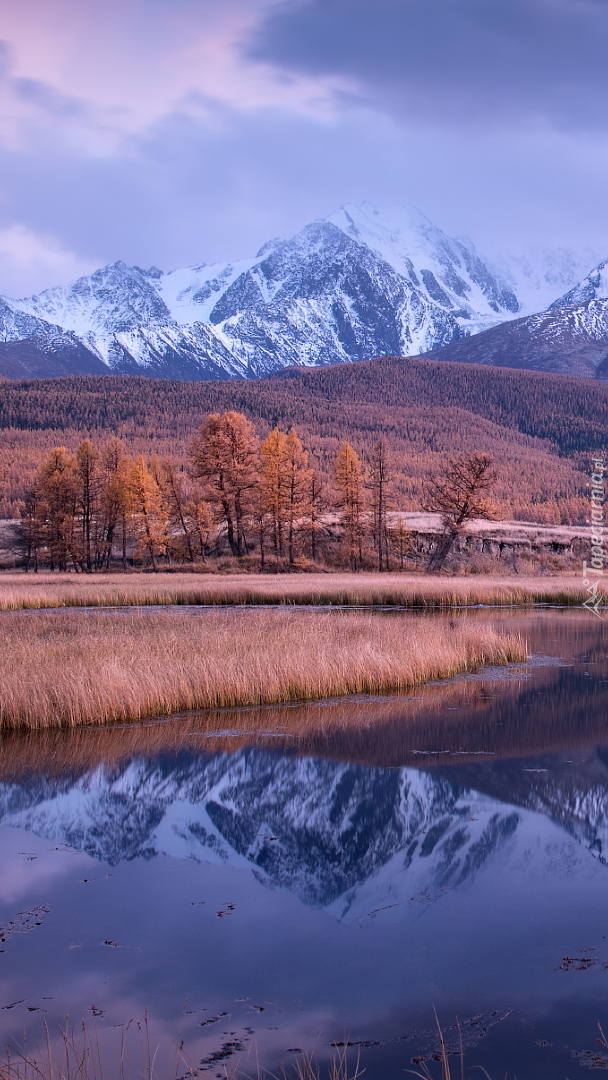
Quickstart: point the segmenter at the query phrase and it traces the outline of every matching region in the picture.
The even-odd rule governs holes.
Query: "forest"
[[[124,570],[135,563],[157,571],[163,566],[202,563],[226,554],[239,565],[265,572],[271,559],[273,569],[306,569],[321,561],[358,570],[371,563],[378,571],[390,570],[395,560],[402,570],[413,539],[395,510],[393,464],[385,440],[379,439],[365,463],[347,441],[342,444],[333,463],[333,486],[329,494],[294,428],[287,433],[275,426],[261,442],[252,423],[241,412],[210,413],[189,444],[185,462],[172,457],[130,458],[120,440],[114,437],[100,448],[84,438],[73,455],[62,446],[52,449],[25,494],[17,536],[26,571],[43,569],[89,573],[108,570],[119,560]],[[482,462],[484,478],[490,463]]]
[[[342,444],[347,441],[362,462],[368,462],[381,439],[390,458],[394,501],[397,510],[420,509],[428,479],[440,474],[449,455],[485,452],[494,456],[498,474],[493,494],[499,518],[570,524],[584,523],[587,512],[585,492],[589,453],[603,452],[608,424],[608,384],[550,374],[417,359],[383,358],[356,364],[316,369],[292,369],[275,378],[248,382],[177,382],[126,376],[87,376],[0,383],[0,424],[3,434],[0,456],[0,516],[15,519],[24,512],[27,496],[50,452],[60,446],[73,456],[84,439],[91,439],[99,453],[112,437],[120,440],[124,454],[134,460],[142,456],[148,470],[152,459],[172,459],[183,483],[192,484],[188,447],[200,426],[211,413],[240,412],[251,423],[260,442],[275,428],[287,435],[294,428],[328,502],[336,501],[335,460]]]

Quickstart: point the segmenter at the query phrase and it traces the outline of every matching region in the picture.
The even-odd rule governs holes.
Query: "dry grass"
[[[182,1039],[174,1045],[160,1045],[153,1040],[147,1014],[142,1022],[132,1019],[112,1033],[95,1027],[91,1029],[84,1020],[77,1026],[70,1023],[68,1018],[55,1036],[44,1022],[43,1037],[31,1050],[18,1044],[12,1050],[9,1046],[0,1058],[0,1080],[194,1080],[205,1075],[205,1070],[200,1068],[187,1052]],[[303,1052],[287,1065],[279,1063],[278,1074],[254,1065],[253,1074],[240,1068],[248,1063],[241,1052],[230,1070],[224,1065],[225,1080],[322,1080],[359,1080],[363,1073],[357,1057],[351,1066],[346,1049],[335,1051],[323,1066],[310,1054]]]
[[[255,705],[322,698],[353,693],[378,693],[410,687],[426,680],[476,668],[485,662],[505,662],[524,659],[525,648],[519,639],[498,634],[490,628],[465,622],[454,628],[430,618],[398,621],[364,613],[290,610],[207,611],[198,615],[156,613],[125,615],[96,612],[46,612],[5,614],[1,620],[4,636],[0,674],[0,726],[34,728],[122,721],[192,709]]]
[[[433,610],[446,610],[478,604],[492,605],[529,606],[542,602],[575,607],[588,598],[580,577],[571,576],[514,578],[487,575],[429,578],[417,575],[364,573],[358,574],[255,575],[240,574],[212,575],[190,573],[146,575],[113,573],[97,575],[3,573],[0,577],[0,610],[11,610],[60,607],[191,605],[386,605]]]

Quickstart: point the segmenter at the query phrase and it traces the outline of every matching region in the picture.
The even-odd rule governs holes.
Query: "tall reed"
[[[221,575],[186,573],[148,575],[111,573],[98,575],[54,574],[29,575],[0,573],[0,610],[38,609],[54,607],[140,606],[171,605],[302,605],[359,606],[382,605],[431,610],[446,610],[475,605],[531,606],[542,603],[570,606],[582,604],[588,597],[580,577],[572,576],[522,578],[483,576],[448,577],[430,578],[418,575],[384,574],[344,574],[263,575],[229,574]]]
[[[432,618],[384,618],[366,613],[247,609],[243,610],[210,610],[196,614],[69,612],[18,613],[2,615],[3,645],[0,673],[0,726],[36,728],[122,721],[192,709],[244,706],[322,698],[354,693],[372,694],[411,687],[424,681],[474,669],[487,662],[500,663],[523,659],[526,652],[521,640],[499,634],[487,626],[461,621],[451,626]]]

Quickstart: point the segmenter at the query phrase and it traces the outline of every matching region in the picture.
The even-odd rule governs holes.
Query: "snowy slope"
[[[163,273],[155,268],[145,271],[118,261],[70,284],[49,289],[36,296],[12,302],[12,306],[29,314],[54,322],[71,331],[83,336],[89,333],[108,333],[128,331],[141,326],[161,326],[174,322],[169,310],[159,294],[158,285]]]
[[[311,223],[291,238],[270,240],[252,259],[231,263],[199,264],[165,273],[116,262],[76,281],[21,300],[0,300],[0,334],[7,341],[37,338],[68,332],[82,343],[83,371],[92,369],[90,355],[102,362],[104,371],[185,379],[258,378],[292,365],[323,365],[363,360],[380,355],[416,355],[467,344],[478,332],[517,320],[531,303],[537,311],[569,289],[552,307],[608,297],[608,280],[605,262],[573,289],[587,269],[592,252],[529,252],[519,257],[505,256],[498,271],[481,259],[470,242],[450,238],[418,211],[395,207],[383,211],[365,202],[344,207],[326,219]],[[66,355],[45,348],[41,370],[47,371],[51,354],[57,356],[58,374],[73,369],[76,357],[71,340],[65,339]],[[502,363],[534,367],[536,362],[519,340],[517,358],[509,345]],[[587,374],[604,360],[594,356],[588,363],[574,365],[574,373]],[[580,316],[586,327],[595,314]],[[7,374],[18,362],[7,359]],[[569,371],[567,359],[556,369]]]
[[[491,259],[491,266],[506,281],[517,296],[521,306],[520,315],[534,314],[545,310],[564,294],[574,288],[589,272],[590,268],[596,266],[605,253],[597,249],[587,247],[578,251],[563,247],[551,248],[527,248],[518,254],[505,252]]]
[[[218,300],[240,275],[248,272],[262,257],[258,259],[241,261],[233,263],[203,264],[171,271],[163,275],[158,282],[159,293],[172,318],[181,325],[189,325],[196,322],[206,322]]]
[[[548,311],[501,324],[469,338],[448,345],[429,354],[432,359],[542,371],[608,380],[608,299],[595,299],[578,304],[561,307],[553,305]]]
[[[588,301],[600,299],[608,299],[608,260],[605,260],[595,267],[583,280],[579,282],[565,294],[551,304],[550,308],[555,309],[584,303]]]
[[[520,304],[515,294],[498,275],[494,274],[475,252],[471,245],[449,238],[419,211],[396,206],[382,211],[368,201],[360,206],[349,204],[327,219],[353,239],[374,251],[402,276],[413,284],[419,294],[451,311],[467,332],[474,332],[519,312]]]
[[[31,338],[38,335],[54,335],[61,332],[60,327],[40,318],[33,316],[22,310],[14,304],[0,297],[0,342],[11,342]]]
[[[235,263],[201,264],[164,273],[153,267],[147,271],[118,262],[66,286],[49,289],[39,295],[6,303],[14,321],[26,317],[45,320],[74,334],[113,371],[172,376],[179,378],[258,377],[293,364],[324,364],[359,360],[382,354],[418,353],[452,342],[518,312],[518,300],[466,245],[450,239],[421,214],[396,208],[382,213],[370,204],[345,207],[327,220],[315,222],[290,239],[270,241],[253,259]],[[25,324],[21,337],[44,331],[42,325]]]
[[[103,361],[115,374],[147,375],[151,377],[191,380],[210,379],[247,378],[247,369],[236,356],[229,351],[211,327],[200,322],[189,326],[172,325],[146,325],[119,332],[102,334],[91,332],[83,334],[81,339],[88,349]]]

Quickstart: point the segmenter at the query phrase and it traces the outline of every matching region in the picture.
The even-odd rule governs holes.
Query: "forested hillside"
[[[385,358],[352,365],[344,365],[318,370],[291,370],[276,378],[249,382],[182,382],[130,377],[86,376],[0,384],[0,426],[3,430],[0,460],[0,515],[16,516],[25,489],[49,449],[60,444],[73,450],[85,435],[100,443],[117,434],[130,454],[172,454],[183,460],[190,438],[208,413],[236,409],[252,419],[262,437],[276,424],[285,429],[295,426],[323,475],[329,479],[331,464],[342,441],[347,438],[364,457],[383,434],[394,455],[401,509],[418,507],[425,478],[440,471],[450,452],[488,451],[495,457],[499,472],[498,499],[503,517],[566,523],[586,520],[585,484],[589,452],[603,452],[608,428],[608,385],[564,376],[415,359]]]

